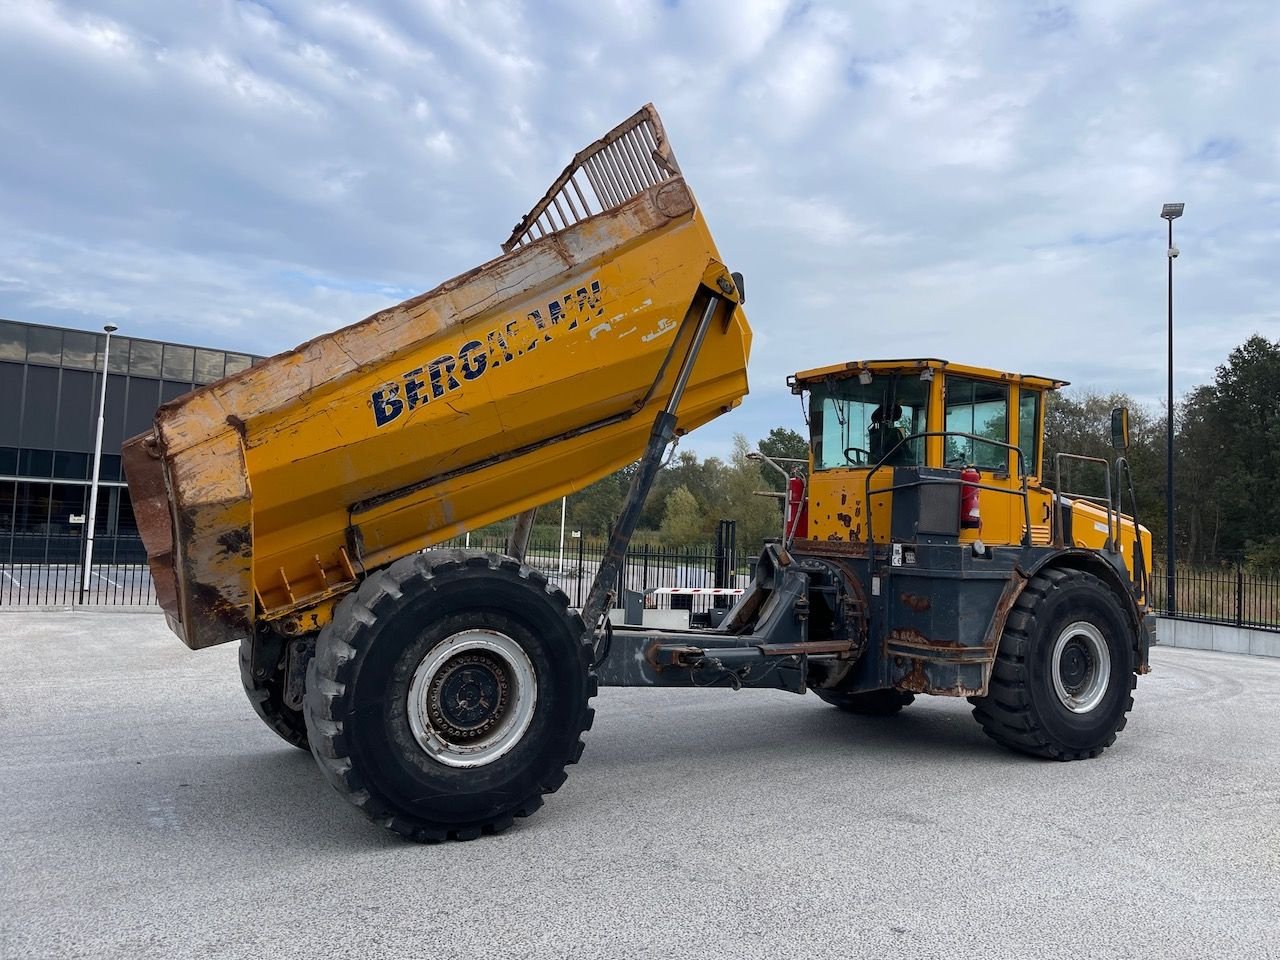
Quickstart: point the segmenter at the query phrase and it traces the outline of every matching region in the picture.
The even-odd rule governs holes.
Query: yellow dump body
[[[171,402],[158,410],[153,431],[124,445],[126,471],[160,599],[172,628],[192,649],[243,638],[263,621],[290,635],[317,630],[364,572],[463,532],[555,500],[631,463],[643,452],[655,414],[666,402],[701,309],[712,294],[722,300],[676,414],[683,433],[736,406],[747,391],[746,368],[751,336],[736,289],[665,140],[657,113],[647,107],[578,156],[513,234],[506,254],[431,291]]]

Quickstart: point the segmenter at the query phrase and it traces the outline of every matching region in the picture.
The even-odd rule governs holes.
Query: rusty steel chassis
[[[954,696],[984,696],[1007,617],[1029,579],[1044,568],[1059,567],[1089,570],[1112,589],[1129,616],[1138,672],[1146,672],[1154,618],[1137,603],[1120,557],[1101,552],[1045,547],[988,547],[979,554],[968,544],[879,544],[869,556],[864,544],[800,541],[790,552],[777,543],[765,546],[752,584],[717,629],[684,631],[608,625],[596,634],[601,655],[595,669],[601,684],[615,686],[723,686],[789,690],[800,694],[813,687],[853,692],[892,688],[907,692]]]

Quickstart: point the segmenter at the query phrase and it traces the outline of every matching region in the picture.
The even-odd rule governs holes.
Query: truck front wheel
[[[1059,760],[1077,760],[1097,756],[1112,743],[1125,725],[1135,683],[1133,630],[1115,595],[1100,579],[1084,571],[1050,568],[1031,578],[1010,614],[1000,641],[986,697],[971,698],[974,715],[989,736],[1013,750]]]
[[[566,779],[565,766],[578,760],[594,713],[588,703],[596,688],[582,618],[568,610],[567,597],[536,572],[507,557],[442,550],[405,558],[369,577],[358,591],[344,599],[320,636],[308,674],[304,706],[310,742],[318,764],[335,787],[376,822],[419,842],[474,838],[508,828],[515,817],[531,815]]]

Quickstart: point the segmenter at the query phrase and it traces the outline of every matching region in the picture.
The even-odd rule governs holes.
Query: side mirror
[[[1129,417],[1127,407],[1117,407],[1111,411],[1111,443],[1114,449],[1122,453],[1128,450],[1129,444]]]

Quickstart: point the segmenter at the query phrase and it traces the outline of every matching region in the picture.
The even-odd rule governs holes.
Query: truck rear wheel
[[[596,690],[583,621],[568,609],[567,597],[540,574],[510,558],[452,550],[409,556],[374,574],[339,604],[332,622],[321,632],[307,676],[304,710],[314,757],[332,784],[374,821],[419,842],[470,839],[509,828],[514,817],[531,815],[566,779],[565,765],[578,761],[594,714],[588,702]]]
[[[252,667],[252,638],[241,639],[239,650],[239,662],[242,685],[255,712],[271,730],[288,743],[303,750],[309,750],[307,732],[302,711],[293,709],[284,703],[284,691],[285,681],[283,667],[278,665],[271,675],[260,680],[254,677]]]
[[[1099,756],[1125,726],[1135,684],[1133,632],[1126,615],[1112,591],[1097,577],[1079,570],[1053,569],[1040,572],[1029,582],[1011,612],[1001,638],[987,696],[970,698],[974,715],[988,735],[1001,744],[1021,752],[1061,760],[1076,760]]]
[[[905,707],[914,702],[914,694],[902,692],[895,689],[884,689],[852,693],[816,688],[811,688],[822,700],[852,714],[867,716],[886,716],[898,713]]]

